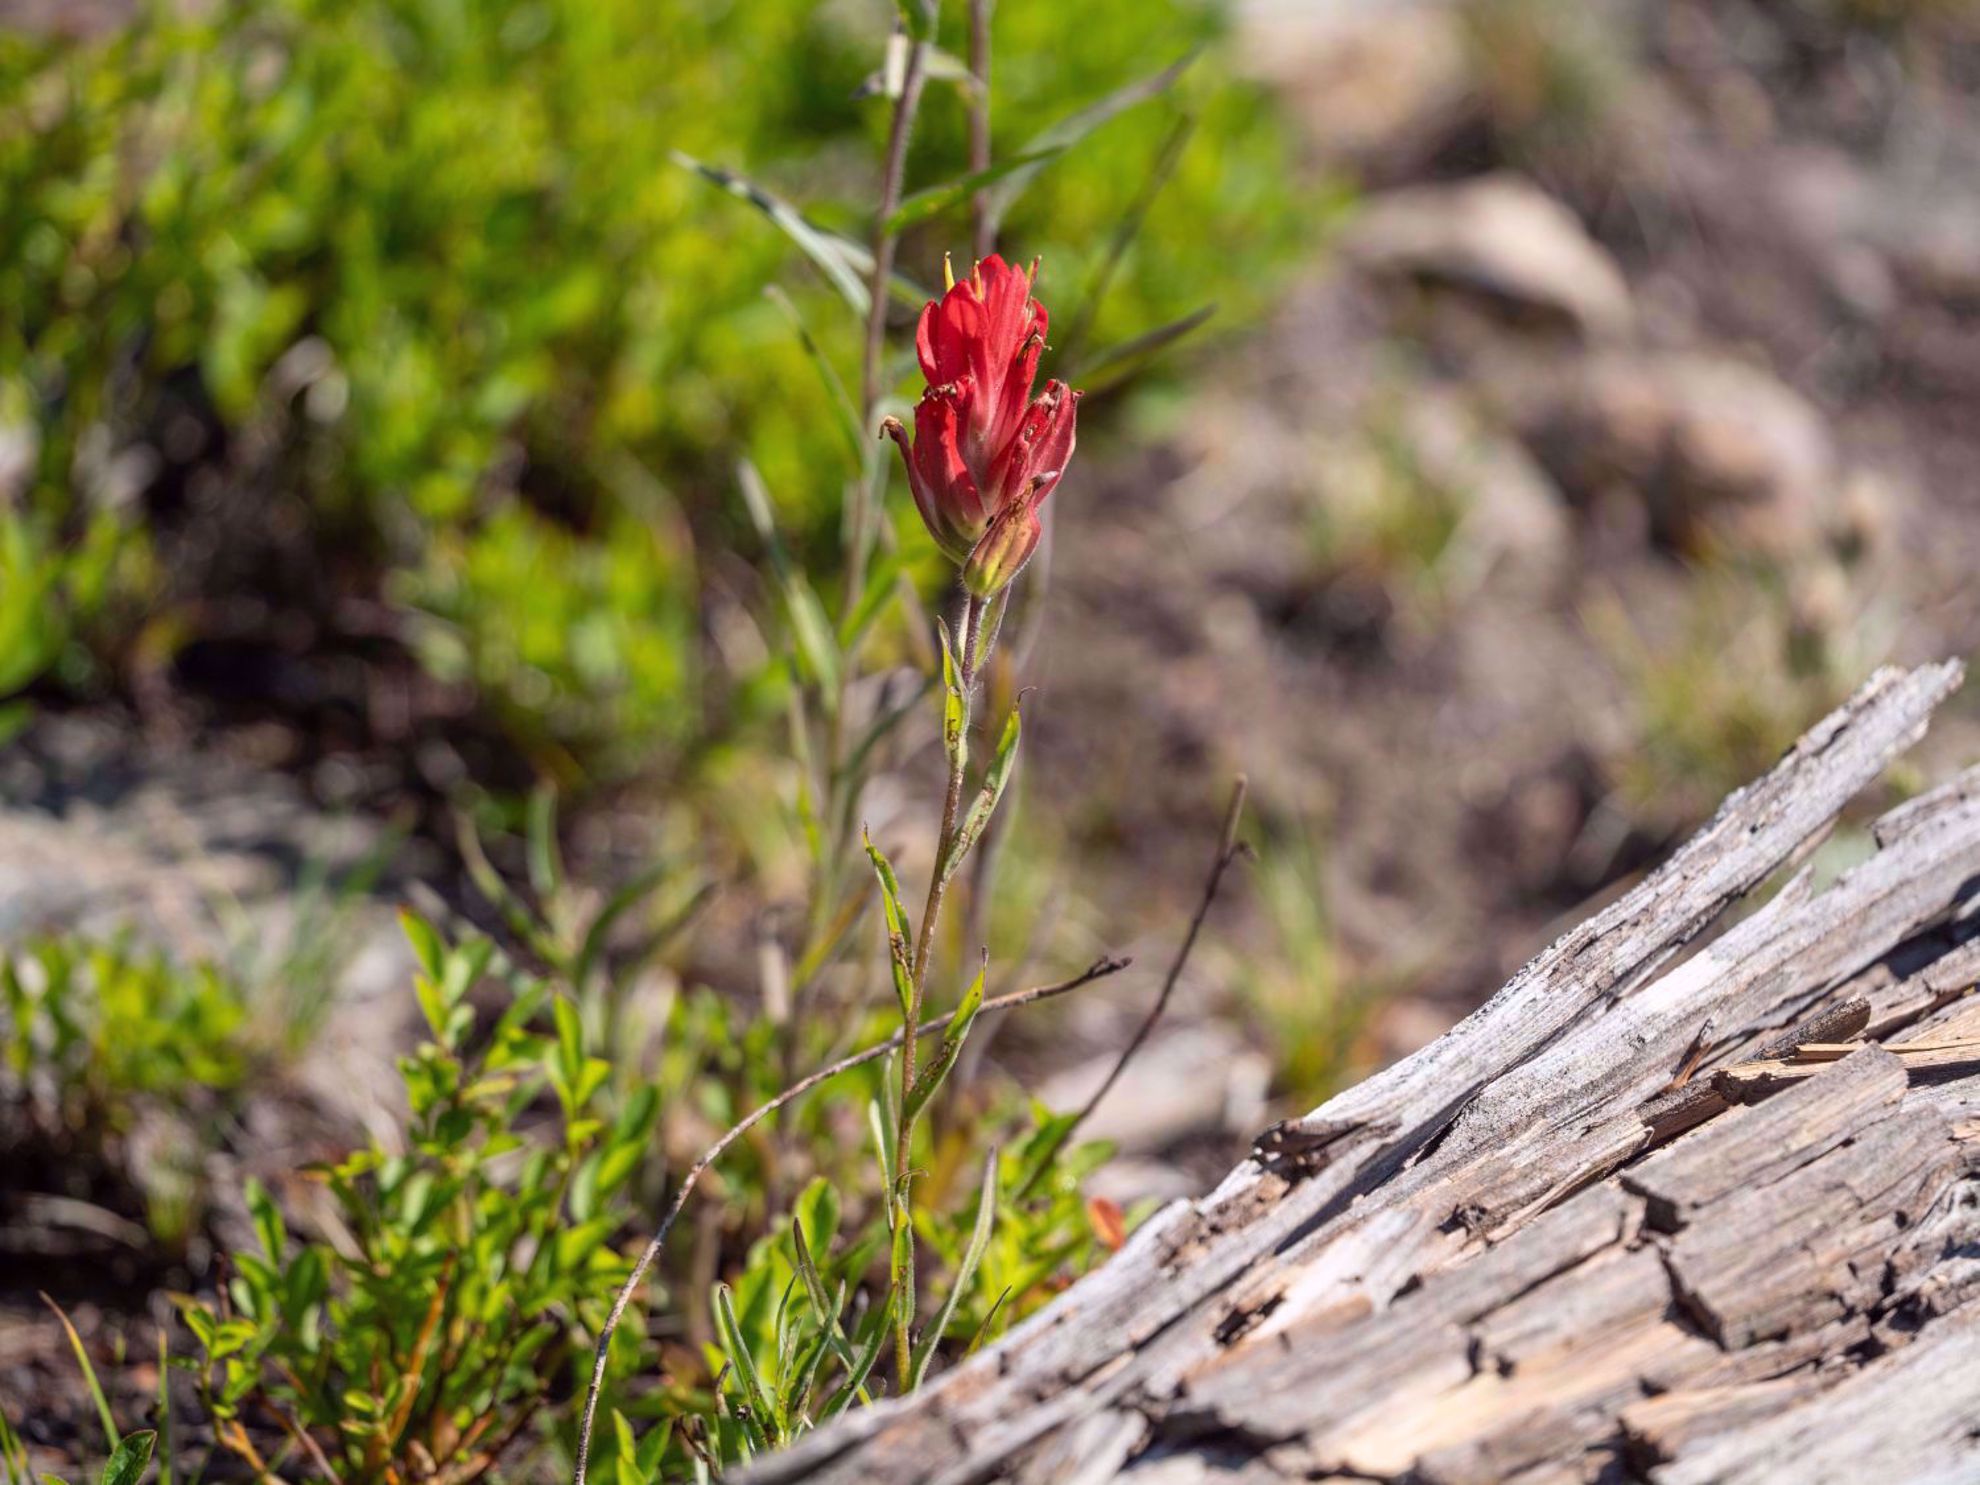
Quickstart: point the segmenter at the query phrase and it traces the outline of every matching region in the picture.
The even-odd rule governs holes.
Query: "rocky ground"
[[[1973,654],[1980,639],[1980,428],[1980,52],[1971,11],[1879,31],[1824,28],[1800,5],[1608,5],[1573,23],[1548,6],[1253,4],[1247,53],[1294,101],[1318,171],[1362,189],[1329,253],[1263,331],[1219,352],[1204,387],[1153,446],[1064,500],[1035,758],[1054,801],[1094,848],[1125,864],[1115,906],[1189,901],[1229,771],[1248,770],[1264,818],[1315,833],[1336,975],[1314,995],[1403,986],[1366,1018],[1359,1066],[1406,1052],[1474,1005],[1555,932],[1568,908],[1625,881],[1878,662]],[[1923,763],[1972,755],[1980,697],[1954,701]],[[1242,965],[1215,960],[1182,1013],[1227,1008]],[[1240,954],[1274,947],[1271,916],[1238,905]],[[1094,1006],[1096,1044],[1115,1023]]]

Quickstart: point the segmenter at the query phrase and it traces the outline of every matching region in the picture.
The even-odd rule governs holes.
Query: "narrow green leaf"
[[[942,681],[945,693],[944,704],[944,744],[952,768],[961,769],[967,762],[967,700],[961,686],[953,646],[947,623],[937,620],[941,647]]]
[[[964,1353],[965,1357],[975,1354],[982,1346],[991,1333],[995,1321],[1012,1291],[1007,1285],[999,1294],[987,1313]]]
[[[987,955],[947,1025],[935,1055],[918,1074],[908,1094],[905,1106],[907,1123],[910,1128],[939,1088],[958,1058],[964,1042],[983,1003],[987,965]]]
[[[853,468],[857,470],[863,467],[868,453],[863,421],[844,382],[816,339],[795,303],[781,287],[773,284],[765,288],[765,294],[785,315],[792,325],[804,349],[818,372],[836,416],[835,421],[847,445]]]
[[[758,1371],[753,1353],[745,1340],[736,1318],[729,1285],[718,1283],[714,1289],[717,1317],[724,1349],[742,1386],[747,1403],[760,1426],[774,1425],[778,1422],[771,1408],[768,1392]]]
[[[58,1318],[81,1370],[86,1388],[94,1404],[110,1450],[115,1451],[121,1443],[121,1436],[116,1428],[110,1407],[78,1333],[64,1311],[43,1291],[40,1296],[43,1301]]]
[[[445,953],[445,945],[437,930],[423,918],[408,909],[402,908],[397,915],[401,929],[426,975],[437,980],[441,973],[441,967]]]
[[[603,956],[611,930],[622,916],[657,890],[674,868],[675,863],[663,860],[640,872],[610,897],[589,925],[574,963],[573,984],[581,992],[592,970]]]
[[[836,693],[840,658],[829,621],[813,587],[792,562],[776,528],[768,489],[752,462],[746,459],[738,462],[738,483],[751,521],[764,543],[782,590],[798,653],[822,693],[829,698]]]
[[[876,717],[869,729],[852,751],[845,766],[847,777],[860,777],[867,756],[917,708],[932,683],[928,677],[921,675],[917,682],[899,702]]]
[[[1130,247],[1139,236],[1157,199],[1172,179],[1197,126],[1193,113],[1181,112],[1163,141],[1148,173],[1110,235],[1108,246],[1091,276],[1082,299],[1061,333],[1055,359],[1058,366],[1078,367],[1094,320]]]
[[[863,834],[865,848],[873,865],[882,890],[884,916],[889,938],[889,959],[893,982],[902,1015],[907,1015],[912,1000],[913,982],[911,959],[911,930],[906,911],[901,901],[899,881],[887,858],[873,842],[869,834]]]
[[[137,1485],[150,1462],[158,1436],[153,1430],[140,1430],[126,1437],[116,1445],[101,1475],[101,1485]]]
[[[940,1310],[916,1347],[909,1390],[919,1388],[990,1241],[996,1216],[998,1149],[993,1145],[988,1151],[980,1185],[979,1206],[970,1240],[956,1269],[951,1286]]]
[[[1021,153],[956,179],[913,193],[904,200],[884,224],[884,230],[890,233],[900,232],[966,200],[980,190],[1021,170],[1040,166],[1064,152],[1065,145],[1056,145]]]
[[[547,900],[561,889],[563,873],[556,840],[555,790],[545,782],[532,790],[527,801],[525,828],[526,863],[531,886],[541,900]]]
[[[889,1296],[897,1331],[911,1331],[917,1307],[913,1224],[905,1200],[897,1198],[892,1219],[893,1227],[889,1271]]]
[[[835,235],[808,222],[797,208],[741,175],[696,159],[680,151],[670,151],[673,161],[723,190],[749,203],[773,222],[815,263],[859,317],[864,319],[870,308],[870,296],[855,258],[865,257],[867,274],[871,272],[872,258]]]
[[[1191,313],[1127,341],[1099,352],[1068,371],[1066,375],[1086,383],[1089,391],[1115,385],[1127,378],[1139,363],[1194,331],[1215,315],[1218,306],[1212,302]]]
[[[610,1411],[617,1449],[619,1476],[620,1481],[637,1481],[642,1479],[637,1470],[638,1452],[636,1439],[632,1425],[621,1410],[615,1407]]]
[[[890,1332],[888,1322],[890,1305],[876,1303],[868,1313],[865,1321],[870,1328],[864,1344],[860,1348],[846,1378],[821,1410],[820,1421],[826,1420],[844,1410],[856,1396],[861,1394]]]
[[[551,1002],[558,1046],[559,1069],[566,1083],[574,1087],[580,1078],[584,1063],[582,1024],[577,1008],[566,996],[559,995]]]
[[[159,1467],[158,1485],[174,1485],[173,1438],[171,1428],[170,1368],[167,1345],[166,1326],[161,1325],[157,1333],[157,1358],[158,1380],[156,1410],[162,1436],[162,1449],[159,1455]]]
[[[883,1187],[891,1183],[895,1166],[894,1143],[895,1125],[890,1108],[883,1111],[881,1099],[871,1099],[868,1103],[869,1127],[875,1138],[877,1158]],[[894,1080],[891,1074],[893,1063],[889,1058],[883,1077],[883,1089],[891,1089]]]
[[[511,931],[547,962],[557,963],[557,948],[544,934],[541,925],[527,907],[509,888],[487,857],[478,829],[466,811],[456,814],[456,836],[462,859],[471,880],[486,901],[498,911]]]
[[[1169,90],[1197,57],[1194,50],[1160,72],[1117,89],[1087,107],[1055,123],[1026,142],[1022,153],[1063,152],[1120,114]],[[1008,211],[1046,162],[1039,161],[1012,172],[989,190],[987,218],[993,235]]]
[[[838,1308],[832,1305],[826,1293],[822,1276],[813,1257],[801,1222],[795,1216],[791,1223],[796,1266],[808,1298],[825,1334],[839,1351],[842,1362],[851,1363],[850,1348],[844,1343],[840,1325]]]
[[[1021,732],[1019,709],[1013,706],[999,740],[997,751],[979,792],[959,827],[940,865],[941,878],[945,883],[951,879],[992,818],[1015,767]]]
[[[870,569],[865,589],[858,603],[840,626],[838,638],[841,650],[850,651],[860,642],[875,621],[897,597],[899,580],[909,565],[900,552],[883,553]]]

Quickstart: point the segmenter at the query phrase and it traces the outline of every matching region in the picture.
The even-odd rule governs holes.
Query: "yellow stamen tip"
[[[954,289],[956,280],[954,275],[951,258],[949,254],[945,252],[944,259],[944,276],[945,292]]]

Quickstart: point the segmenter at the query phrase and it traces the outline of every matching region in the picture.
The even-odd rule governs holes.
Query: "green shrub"
[[[85,1188],[100,1176],[111,1175],[134,1184],[154,1236],[177,1245],[194,1229],[203,1210],[207,1157],[253,1076],[267,1064],[266,1049],[252,1026],[249,997],[227,973],[209,963],[185,967],[122,940],[99,942],[51,936],[0,956],[0,1099],[17,1159],[40,1151],[40,1163]],[[168,1120],[174,1133],[147,1158],[134,1158],[126,1143],[147,1113]]]
[[[523,1431],[555,1419],[545,1403],[627,1267],[610,1241],[631,1216],[624,1190],[645,1153],[659,1104],[656,1090],[645,1088],[602,1117],[596,1104],[610,1064],[585,1052],[575,1009],[538,979],[490,972],[495,947],[479,937],[446,948],[430,930],[410,925],[423,964],[417,994],[432,1037],[400,1063],[411,1114],[402,1153],[375,1143],[313,1174],[328,1188],[341,1241],[297,1241],[267,1191],[249,1186],[259,1250],[233,1255],[234,1279],[214,1301],[183,1299],[180,1312],[201,1348],[197,1369],[202,1404],[219,1441],[260,1470],[268,1460],[246,1423],[278,1418],[293,1444],[334,1465],[337,1478],[424,1478],[437,1462],[462,1481],[478,1478]],[[476,1036],[470,992],[495,986],[503,996],[490,1030]],[[554,1031],[533,1029],[548,1011]]]
[[[203,544],[171,545],[224,491],[325,581],[431,616],[415,648],[443,673],[470,679],[513,733],[544,758],[570,747],[595,764],[648,762],[699,727],[697,546],[738,537],[730,471],[737,450],[754,457],[809,562],[834,552],[844,474],[841,435],[811,414],[816,374],[779,308],[762,297],[794,255],[769,222],[669,157],[679,151],[758,176],[830,226],[862,237],[874,171],[867,148],[885,128],[885,101],[853,98],[873,65],[890,8],[817,6],[811,0],[239,0],[188,8],[158,3],[124,30],[87,44],[0,37],[0,405],[25,407],[34,452],[23,501],[44,545],[157,536],[173,553],[136,600],[158,610],[144,631],[151,664],[196,634],[216,570]],[[1093,281],[1165,140],[1185,110],[1196,120],[1169,187],[1156,200],[1084,338],[1093,350],[1217,299],[1233,314],[1257,303],[1297,234],[1282,134],[1259,93],[1201,74],[1174,97],[1123,112],[1080,150],[1053,160],[1016,204],[1006,234],[1066,300]],[[1074,13],[1044,0],[1008,0],[997,8],[1000,152],[1124,81],[1120,57],[1153,67],[1216,37],[1220,13],[1190,0],[1096,0]],[[952,88],[932,89],[910,184],[953,173],[961,112]],[[849,362],[858,329],[815,274],[793,292],[827,355]],[[959,240],[952,215],[919,227],[903,263],[926,278]],[[163,460],[147,506],[100,472],[130,449]],[[92,636],[88,651],[115,661],[138,643],[141,612]],[[15,652],[20,673],[46,667],[68,633]]]

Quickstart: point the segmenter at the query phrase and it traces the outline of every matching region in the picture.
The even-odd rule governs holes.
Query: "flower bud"
[[[917,353],[928,385],[915,410],[913,439],[899,419],[885,419],[882,430],[899,445],[919,514],[939,549],[961,568],[970,590],[984,597],[1005,587],[1029,558],[1039,539],[1038,507],[1058,482],[1074,450],[1078,393],[1053,380],[1034,401],[1031,395],[1048,321],[1046,308],[1030,295],[1037,267],[1021,272],[993,254],[924,308],[917,329]]]

